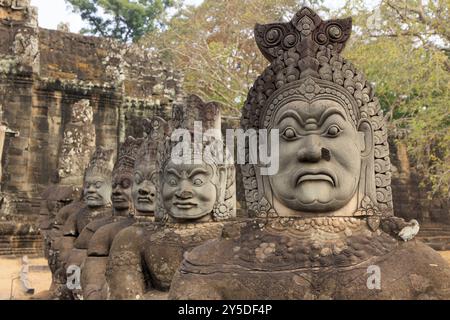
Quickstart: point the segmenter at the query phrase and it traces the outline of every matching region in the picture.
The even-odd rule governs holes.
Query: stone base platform
[[[29,223],[19,223],[17,224],[13,222],[0,222],[0,256],[11,255],[43,255],[43,240],[36,225]]]
[[[450,225],[445,224],[433,223],[422,223],[420,231],[418,235],[418,239],[419,239],[436,250],[441,251],[445,251],[450,250]]]

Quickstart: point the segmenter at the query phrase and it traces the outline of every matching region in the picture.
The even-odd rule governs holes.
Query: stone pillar
[[[84,172],[89,163],[91,157],[94,151],[96,144],[96,136],[95,127],[93,123],[93,110],[89,101],[84,99],[72,105],[71,116],[70,122],[65,127],[62,144],[60,151],[57,174],[60,185],[71,185],[81,187],[83,182]]]

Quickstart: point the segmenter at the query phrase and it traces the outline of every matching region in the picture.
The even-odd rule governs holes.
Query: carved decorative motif
[[[344,48],[346,43],[350,36],[352,27],[352,18],[323,21],[315,12],[310,9],[305,7],[296,14],[289,23],[275,23],[264,25],[256,25],[255,30],[256,41],[260,50],[267,59],[272,62],[287,51],[292,50],[296,51],[304,57],[315,51],[320,46],[324,46],[332,48],[335,52],[340,53]]]

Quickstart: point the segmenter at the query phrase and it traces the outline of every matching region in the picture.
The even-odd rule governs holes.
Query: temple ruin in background
[[[0,129],[1,168],[0,225],[0,254],[34,253],[41,245],[36,224],[40,209],[42,193],[52,183],[65,183],[64,171],[70,171],[65,160],[77,156],[72,149],[85,150],[81,148],[70,148],[70,143],[80,144],[91,136],[95,145],[114,148],[128,136],[142,136],[140,119],[154,115],[167,116],[167,111],[181,93],[181,76],[162,62],[154,53],[137,46],[123,45],[111,40],[84,36],[63,31],[39,28],[37,20],[37,9],[30,6],[29,0],[0,0],[0,103],[2,110]],[[88,125],[85,133],[76,132],[77,136],[73,136],[72,108],[88,102],[93,112],[93,122]]]

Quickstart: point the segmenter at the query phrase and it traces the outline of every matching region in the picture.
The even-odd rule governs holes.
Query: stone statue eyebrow
[[[296,112],[292,110],[286,110],[280,117],[278,121],[277,120],[277,125],[279,124],[285,119],[290,117],[295,119],[299,124],[303,126],[304,124],[304,122],[300,115]]]
[[[189,178],[193,177],[194,175],[201,174],[206,174],[204,175],[208,174],[208,171],[202,168],[196,168],[192,170],[189,175]]]
[[[181,178],[181,176],[179,172],[175,169],[173,168],[171,168],[167,170],[167,173],[172,174],[178,177],[179,178]]]
[[[348,120],[347,119],[344,113],[339,109],[335,107],[329,107],[331,108],[327,108],[322,114],[320,118],[319,123],[318,125],[321,126],[327,119],[329,117],[335,114],[337,114],[341,116],[344,120]]]

